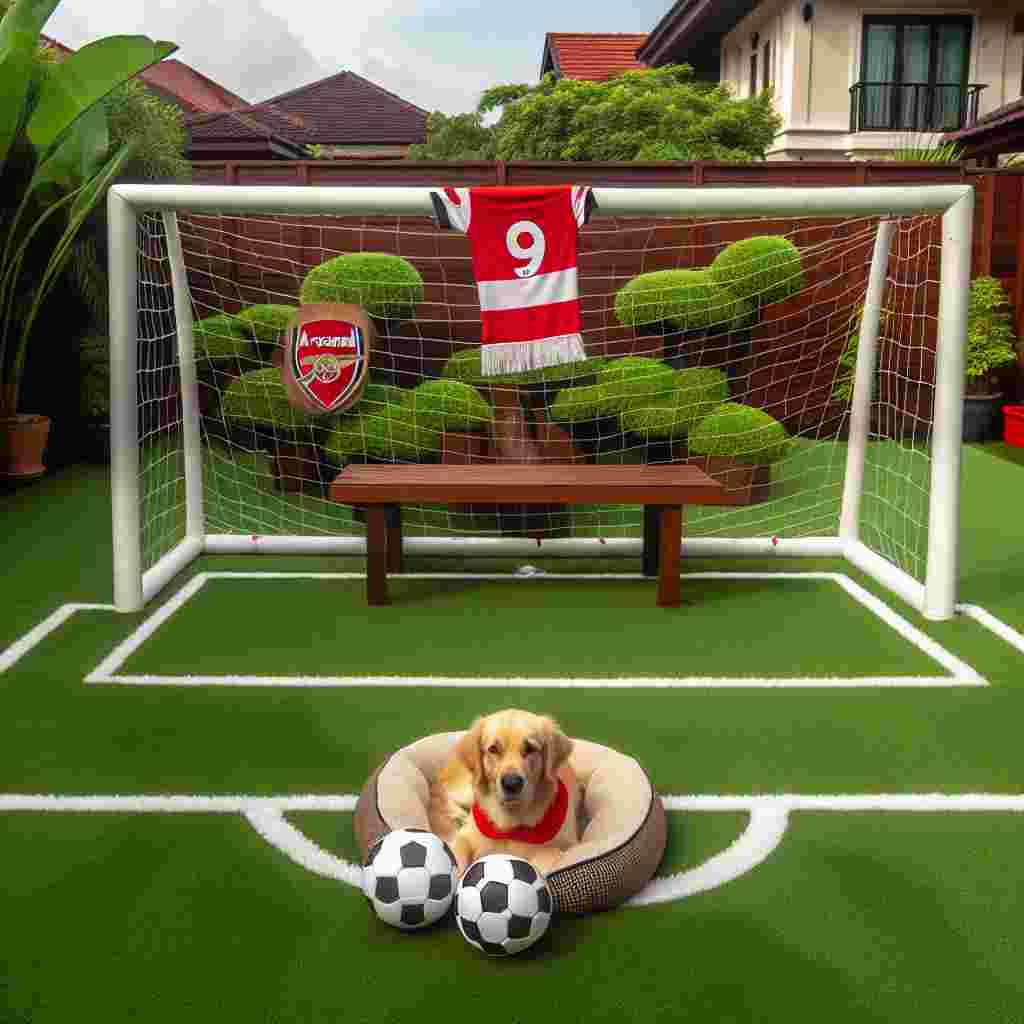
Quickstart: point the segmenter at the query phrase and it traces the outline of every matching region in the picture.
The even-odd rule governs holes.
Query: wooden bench
[[[402,570],[401,505],[430,503],[443,504],[493,503],[539,504],[615,504],[644,506],[642,571],[645,575],[658,576],[657,605],[676,606],[680,603],[680,557],[682,537],[682,506],[689,504],[725,504],[723,486],[694,465],[556,465],[506,463],[502,464],[440,465],[401,464],[349,465],[334,479],[329,492],[332,500],[365,508],[367,527],[367,600],[370,605],[389,604],[386,576]]]

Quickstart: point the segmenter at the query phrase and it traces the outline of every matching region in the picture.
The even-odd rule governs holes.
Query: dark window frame
[[[762,54],[763,61],[762,68],[762,90],[766,90],[770,87],[774,85],[774,81],[772,57],[772,45],[770,39],[764,43]]]
[[[751,97],[756,96],[758,92],[757,85],[757,81],[758,55],[756,49],[750,56],[750,75],[749,84]]]
[[[903,68],[904,30],[910,26],[929,26],[929,57],[928,80],[925,84],[932,89],[939,84],[957,84],[964,90],[969,82],[970,59],[974,28],[974,18],[970,15],[922,15],[872,14],[863,16],[862,20],[860,81],[863,89],[870,88],[874,83],[867,76],[868,46],[868,28],[873,25],[893,26],[898,29],[896,47],[896,64],[892,81],[884,84],[905,85]],[[959,25],[965,29],[965,40],[964,53],[959,83],[940,83],[936,81],[939,61],[938,30],[943,25]],[[891,95],[888,122],[891,130],[907,130],[902,127],[904,105],[910,102],[911,90],[894,88]]]

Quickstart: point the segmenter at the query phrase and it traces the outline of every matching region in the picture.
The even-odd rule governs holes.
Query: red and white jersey
[[[589,186],[447,188],[431,192],[437,226],[461,231],[469,236],[473,271],[478,286],[482,325],[481,369],[485,375],[518,372],[584,359],[577,277],[577,232],[587,221],[596,202]]]

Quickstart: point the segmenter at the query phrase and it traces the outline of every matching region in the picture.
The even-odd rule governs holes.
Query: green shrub
[[[80,373],[79,406],[80,415],[85,419],[109,421],[110,413],[110,366],[109,337],[99,334],[87,334],[78,339],[78,357]]]
[[[698,422],[728,400],[728,383],[726,375],[717,368],[697,368],[678,369],[674,374],[674,389],[671,394],[648,405],[624,411],[621,415],[621,426],[624,431],[641,435],[646,440],[664,440],[681,438]]]
[[[410,262],[399,256],[385,253],[350,253],[333,258],[312,269],[303,282],[299,297],[301,303],[331,302],[350,303],[362,306],[371,317],[388,320],[407,320],[412,318],[416,303],[423,301],[424,289],[421,275]]]
[[[272,427],[277,433],[292,437],[298,432],[307,433],[310,428],[323,425],[323,421],[294,408],[288,401],[287,394],[280,372],[276,367],[265,367],[244,374],[233,380],[223,394],[221,404],[222,415],[227,420],[238,421],[245,425],[258,424],[265,427]]]
[[[732,291],[715,281],[706,269],[674,269],[641,274],[631,280],[615,295],[614,306],[617,318],[623,326],[636,326],[667,321],[681,330],[707,330],[717,326],[725,330],[749,319],[752,310],[749,303],[740,299]]]
[[[372,412],[360,412],[342,417],[327,435],[323,443],[325,452],[339,462],[346,462],[353,456],[370,456],[383,459],[420,460],[436,457],[441,445],[441,432],[421,425],[407,406],[387,404]]]
[[[246,329],[236,318],[222,312],[193,323],[193,338],[196,357],[218,364],[238,360],[256,359],[250,335],[246,334]]]
[[[598,370],[596,384],[562,390],[550,407],[551,417],[562,422],[580,422],[619,414],[629,409],[647,406],[671,392],[673,385],[673,369],[666,364],[654,359],[643,357],[622,357],[608,360]]]
[[[257,304],[244,309],[237,314],[236,322],[243,333],[248,330],[257,343],[268,345],[276,345],[279,341],[282,333],[297,311],[297,307],[283,304]]]
[[[490,405],[473,386],[460,381],[452,380],[428,380],[406,394],[403,402],[410,409],[415,420],[421,426],[440,431],[481,431],[494,420],[494,413]]]
[[[562,382],[592,375],[608,361],[603,358],[595,358],[512,374],[484,376],[481,371],[481,349],[479,345],[457,351],[447,361],[441,374],[442,378],[459,380],[477,387],[489,385],[516,385],[540,382]]]
[[[973,280],[970,290],[967,323],[967,340],[965,369],[969,391],[987,391],[989,375],[994,368],[1014,361],[1016,357],[1013,345],[1016,340],[1012,324],[1012,316],[1004,288],[1000,281],[992,277],[982,276]]]
[[[783,425],[762,410],[728,401],[699,422],[689,433],[689,449],[692,454],[710,456],[732,456],[740,462],[757,465],[770,464],[784,457],[789,447],[789,439]]]
[[[798,292],[804,285],[800,252],[792,242],[782,236],[755,236],[731,244],[716,257],[709,269],[712,279],[741,297],[761,306],[784,299]]]

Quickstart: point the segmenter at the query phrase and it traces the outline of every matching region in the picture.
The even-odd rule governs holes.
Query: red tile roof
[[[551,33],[547,33],[541,75],[547,70],[553,70],[558,77],[595,81],[601,81],[630,70],[641,70],[647,66],[636,58],[635,51],[647,41],[647,34]]]
[[[166,59],[142,71],[140,76],[148,85],[167,99],[177,104],[187,113],[205,113],[229,110],[245,106],[246,101],[184,63],[175,59]],[[56,51],[58,59],[63,59],[74,53],[73,49],[41,33],[41,42]]]

